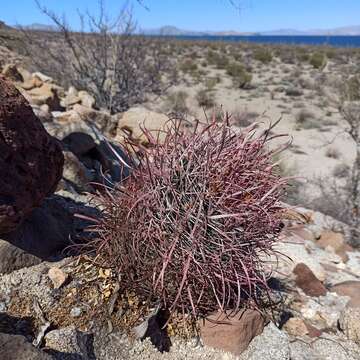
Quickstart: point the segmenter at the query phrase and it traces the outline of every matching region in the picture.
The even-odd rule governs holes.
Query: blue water
[[[310,45],[324,45],[338,47],[360,47],[360,36],[266,36],[254,35],[252,36],[175,36],[175,38],[187,40],[205,40],[216,41],[249,42],[260,43],[275,44]]]

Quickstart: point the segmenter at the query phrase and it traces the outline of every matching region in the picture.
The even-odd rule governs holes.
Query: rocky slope
[[[290,359],[295,360],[360,359],[360,252],[347,245],[344,235],[348,230],[345,225],[321,214],[304,209],[289,210],[288,219],[278,250],[281,255],[277,263],[271,258],[275,270],[271,284],[280,303],[272,317],[264,317],[256,312],[243,312],[241,316],[231,319],[232,326],[224,324],[215,327],[210,323],[198,324],[201,330],[199,339],[188,336],[186,340],[175,331],[166,333],[161,328],[156,308],[133,316],[138,311],[136,299],[129,294],[119,294],[118,279],[110,269],[95,266],[86,255],[71,257],[66,248],[84,236],[83,230],[89,223],[83,218],[98,216],[97,209],[90,204],[91,193],[96,190],[96,183],[105,181],[108,186],[126,176],[126,170],[108,144],[121,153],[120,145],[125,136],[140,142],[146,142],[139,128],[142,124],[153,129],[161,128],[168,119],[164,116],[139,107],[121,114],[111,115],[98,109],[90,94],[73,88],[66,90],[56,85],[50,77],[40,73],[31,73],[20,67],[12,64],[3,67],[2,71],[7,80],[1,79],[0,99],[0,167],[11,176],[0,186],[8,191],[0,203],[0,274],[0,359],[230,359],[275,360]],[[31,149],[39,149],[37,159],[27,158],[35,154]],[[17,199],[25,202],[11,208]],[[167,352],[159,353],[154,344]],[[33,134],[25,138],[24,132]],[[12,158],[11,166],[5,162]]]

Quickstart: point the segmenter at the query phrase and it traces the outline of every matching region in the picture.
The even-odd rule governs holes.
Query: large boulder
[[[12,231],[31,213],[33,209],[39,206],[46,197],[53,193],[62,175],[62,169],[64,160],[59,143],[48,134],[39,120],[34,114],[30,105],[14,86],[2,76],[0,76],[0,171],[2,175],[0,179],[0,233],[7,233]]]
[[[122,143],[125,139],[129,138],[137,142],[147,145],[148,140],[143,131],[143,129],[147,129],[155,138],[159,133],[160,139],[164,137],[164,134],[161,132],[169,121],[169,119],[166,115],[148,110],[144,108],[140,107],[134,107],[123,113],[121,117],[118,122],[116,137],[116,140]]]

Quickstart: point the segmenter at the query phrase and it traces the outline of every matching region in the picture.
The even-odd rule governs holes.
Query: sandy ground
[[[325,69],[321,71],[313,68],[310,64],[285,64],[279,59],[274,57],[270,64],[263,64],[255,61],[252,71],[253,78],[249,89],[242,89],[234,87],[231,77],[227,75],[225,70],[220,70],[210,65],[203,67],[200,59],[194,60],[205,74],[200,80],[186,74],[180,84],[169,89],[168,93],[160,97],[150,99],[145,106],[153,110],[167,113],[170,109],[168,95],[181,91],[187,93],[186,104],[191,118],[204,119],[204,109],[199,106],[195,96],[199,90],[203,89],[207,79],[217,77],[221,79],[220,83],[216,84],[212,92],[214,96],[217,109],[221,108],[225,111],[235,114],[240,113],[253,113],[259,116],[255,119],[266,124],[282,118],[275,132],[288,134],[293,144],[283,155],[285,167],[291,175],[295,175],[308,183],[304,189],[311,198],[316,196],[316,188],[310,183],[318,177],[333,178],[334,169],[340,164],[352,165],[355,154],[355,148],[353,142],[344,131],[345,123],[332,100],[335,90],[327,87],[325,95],[322,86],[318,86],[322,78],[331,78],[343,73],[342,66],[329,61]],[[300,112],[310,112],[312,116],[311,122],[314,126],[306,126],[298,125],[296,118]],[[300,90],[302,94],[298,96],[290,96],[286,94],[285,89],[295,88]],[[207,108],[207,114],[211,114],[215,110]]]

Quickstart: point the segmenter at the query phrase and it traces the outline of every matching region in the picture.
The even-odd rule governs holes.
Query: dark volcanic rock
[[[46,354],[32,345],[32,344],[27,341],[25,337],[18,335],[12,335],[0,333],[0,359],[5,360],[50,360],[54,358]]]
[[[62,251],[71,244],[78,243],[78,241],[85,240],[86,236],[83,231],[90,223],[75,216],[75,214],[81,214],[90,217],[96,218],[98,214],[97,210],[63,197],[54,195],[45,200],[39,208],[34,209],[28,218],[21,223],[16,230],[7,234],[3,235],[3,239],[26,252],[43,260],[57,260],[64,255]]]
[[[0,76],[0,170],[1,174],[0,183],[0,233],[7,233],[14,230],[33,210],[41,204],[45,197],[53,193],[62,174],[63,156],[59,143],[47,133],[40,121],[34,114],[30,105],[14,86],[2,76]]]

